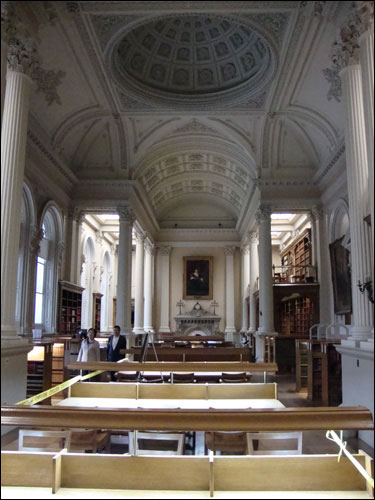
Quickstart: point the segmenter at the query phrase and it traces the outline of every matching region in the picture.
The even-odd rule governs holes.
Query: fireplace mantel
[[[198,301],[193,307],[191,311],[178,315],[174,318],[176,322],[176,335],[194,335],[198,334],[205,335],[215,335],[218,331],[221,317],[204,309]]]

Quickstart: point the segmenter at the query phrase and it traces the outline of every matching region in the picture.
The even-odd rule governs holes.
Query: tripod
[[[159,362],[155,347],[153,340],[153,334],[146,333],[142,343],[141,351],[140,356],[140,362],[145,362],[149,345],[150,343],[152,346],[156,362]],[[143,372],[137,372],[136,375],[137,382],[139,382],[141,379]],[[162,376],[162,371],[160,371],[160,379],[164,384],[163,374]],[[159,378],[154,381],[159,382]]]

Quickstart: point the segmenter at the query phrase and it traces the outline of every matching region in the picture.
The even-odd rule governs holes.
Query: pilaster
[[[161,305],[160,324],[159,333],[170,333],[169,314],[169,303],[170,299],[169,295],[170,285],[170,260],[171,246],[160,246],[158,249],[161,262],[161,274],[162,278],[161,293]]]

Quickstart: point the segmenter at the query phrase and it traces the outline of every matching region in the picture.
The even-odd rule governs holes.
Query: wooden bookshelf
[[[92,324],[93,326],[96,330],[98,332],[100,331],[101,319],[101,301],[103,294],[99,293],[93,293],[93,313]]]
[[[296,348],[296,391],[298,392],[307,391],[308,383],[308,350],[307,341],[297,339],[295,340]]]
[[[281,254],[281,265],[284,268],[281,277],[283,282],[292,280],[295,282],[305,282],[308,275],[308,271],[304,266],[312,266],[311,236],[311,229],[307,228],[301,235],[297,241],[285,248]]]
[[[57,322],[57,330],[60,335],[71,335],[81,328],[82,297],[83,288],[71,283],[64,281],[59,281],[59,310]]]
[[[307,341],[308,363],[308,400],[327,406],[339,406],[342,402],[342,386],[341,363],[341,355],[336,350],[335,344],[339,343],[339,340],[334,343],[322,340],[320,341],[315,340],[313,341]]]
[[[32,341],[33,349],[28,353],[27,360],[27,376],[26,397],[28,398],[50,388],[52,384],[52,342],[46,341]],[[49,404],[49,400],[45,400],[44,404]]]

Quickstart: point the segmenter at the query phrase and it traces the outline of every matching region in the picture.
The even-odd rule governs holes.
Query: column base
[[[224,332],[225,334],[230,333],[237,333],[237,331],[235,327],[226,327]]]
[[[170,326],[161,326],[158,331],[158,333],[171,333],[171,331],[169,327]]]
[[[240,333],[247,333],[248,332],[248,328],[244,326],[243,326],[240,331]]]
[[[255,333],[255,335],[260,337],[263,336],[278,336],[278,332],[273,331],[271,332],[267,330],[267,331],[262,328],[259,328]]]
[[[348,338],[348,340],[361,341],[365,341],[371,338],[372,333],[371,326],[359,326],[353,325],[355,326],[350,327],[350,334]]]
[[[145,326],[144,328],[144,332],[147,333],[155,333],[155,331],[153,327],[152,326],[148,327],[150,326]]]
[[[256,328],[254,327],[249,327],[248,331],[246,332],[249,334],[255,334],[256,332]]]
[[[133,327],[132,333],[135,334],[141,334],[145,333],[145,332],[143,327],[135,327],[134,329]]]

